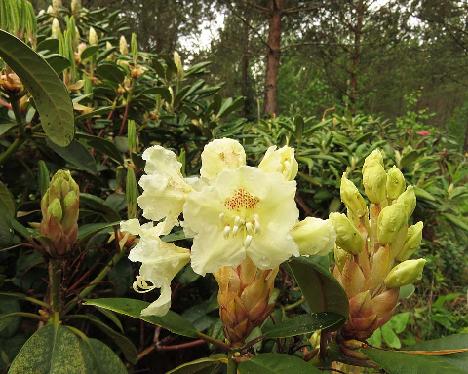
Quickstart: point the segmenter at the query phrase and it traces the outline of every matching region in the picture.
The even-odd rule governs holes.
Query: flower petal
[[[213,179],[223,170],[227,168],[237,168],[246,165],[246,155],[243,146],[236,140],[228,138],[223,138],[221,139],[215,139],[206,145],[201,155],[202,165],[200,173],[203,178],[209,179]]]
[[[163,283],[161,286],[161,292],[159,298],[147,307],[141,311],[141,316],[156,316],[160,317],[165,316],[168,312],[171,306],[171,298],[172,292],[170,282],[168,283]]]

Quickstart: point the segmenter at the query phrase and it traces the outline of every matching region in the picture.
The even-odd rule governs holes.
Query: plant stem
[[[51,309],[55,319],[60,319],[61,305],[60,285],[61,281],[61,262],[58,260],[53,258],[49,260],[49,268],[48,266],[49,274],[49,279],[50,301]]]
[[[229,349],[229,346],[223,342],[203,333],[199,332],[197,332],[198,337],[226,351],[230,350]]]
[[[233,358],[232,354],[229,354],[228,357],[227,370],[227,374],[237,374],[237,363]]]
[[[0,155],[0,165],[4,164],[7,159],[13,154],[14,154],[19,147],[23,144],[26,139],[24,133],[24,122],[20,107],[20,101],[19,97],[15,95],[10,95],[11,108],[14,113],[16,121],[19,126],[19,136],[15,140],[7,149],[7,150]]]
[[[86,287],[74,298],[66,305],[64,310],[64,314],[68,313],[80,301],[90,294],[94,289],[105,277],[112,268],[114,266],[123,258],[126,252],[121,250],[112,257],[112,258],[106,265],[98,274],[94,280]]]

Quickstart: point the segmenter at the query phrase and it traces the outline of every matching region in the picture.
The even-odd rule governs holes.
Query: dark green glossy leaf
[[[348,301],[345,292],[341,286],[333,277],[328,270],[314,262],[313,257],[304,257],[300,256],[292,259],[288,264],[294,277],[300,288],[312,313],[318,313],[325,312],[338,314],[346,318],[348,317]]]
[[[111,206],[107,205],[105,201],[96,196],[89,194],[84,193],[80,193],[80,206],[84,208],[88,208],[89,209],[100,215],[107,220],[113,225],[117,222],[121,220],[120,216]]]
[[[263,332],[264,336],[268,338],[282,338],[305,334],[309,334],[319,330],[335,327],[340,325],[344,322],[344,318],[339,315],[331,313],[316,313],[318,314],[305,315],[301,315],[286,319],[274,325],[270,325],[268,329],[264,329]]]
[[[240,363],[238,367],[238,373],[243,374],[288,374],[292,373],[297,374],[317,374],[322,372],[310,363],[306,362],[299,357],[285,354],[266,353],[254,356],[252,359]]]
[[[45,60],[32,50],[20,40],[4,30],[0,30],[0,55],[5,61],[18,75],[24,85],[32,95],[40,116],[42,126],[47,136],[56,144],[60,146],[67,146],[72,141],[74,134],[74,120],[72,103],[68,91],[54,70]]]
[[[116,83],[121,83],[124,79],[126,74],[125,73],[122,68],[113,63],[102,63],[97,67],[96,72],[97,75],[102,78]]]
[[[227,361],[227,357],[224,355],[212,355],[214,356],[200,358],[183,364],[168,372],[167,374],[206,374],[217,373],[221,367],[226,365]]]
[[[81,57],[80,55],[82,61],[90,57],[94,56],[98,52],[99,48],[98,46],[89,46],[81,53]]]
[[[99,152],[103,154],[108,156],[119,164],[123,164],[124,160],[121,152],[117,148],[114,143],[106,139],[96,136],[88,134],[82,133],[77,133],[76,137],[84,141]]]
[[[89,152],[84,145],[74,139],[68,146],[64,147],[59,146],[47,140],[47,145],[62,158],[70,164],[70,166],[80,170],[86,171],[93,175],[97,174],[97,167],[96,162],[94,158]]]
[[[105,232],[114,231],[110,228],[112,227],[120,224],[120,221],[115,221],[117,222],[107,223],[108,222],[102,223],[95,223],[82,225],[79,227],[78,234],[78,241],[81,241],[87,239],[92,236],[100,232]]]
[[[142,317],[140,314],[142,309],[146,308],[150,304],[147,302],[135,299],[123,298],[104,298],[102,299],[95,299],[86,301],[85,305],[91,305],[110,310],[117,313],[129,316],[134,318],[138,318],[155,325],[160,326],[182,336],[193,337],[198,337],[197,332],[190,322],[170,310],[167,315],[163,317],[148,316]]]
[[[18,298],[1,295],[0,298],[0,316],[15,313],[20,311],[20,307],[19,303]],[[13,317],[7,318],[0,319],[0,337],[9,337],[13,335],[17,329],[19,325],[20,319],[19,317]]]
[[[55,55],[50,55],[46,57],[46,60],[49,64],[56,72],[57,74],[62,72],[64,70],[70,66],[70,63],[68,59],[60,55],[54,54]]]
[[[81,345],[84,349],[83,350],[89,352],[92,359],[93,367],[89,374],[99,373],[100,374],[127,374],[128,372],[125,366],[116,354],[107,346],[98,340],[96,339],[88,339],[87,341],[83,341]]]
[[[410,354],[394,351],[387,351],[370,348],[362,351],[366,354],[389,374],[402,374],[406,373],[411,374],[439,374],[443,373],[458,374],[466,373],[466,371],[460,368],[455,364],[450,362],[449,356],[417,355]]]

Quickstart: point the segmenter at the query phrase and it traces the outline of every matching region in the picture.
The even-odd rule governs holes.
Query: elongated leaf
[[[86,171],[92,174],[97,174],[97,167],[96,162],[94,158],[85,147],[79,141],[73,140],[70,144],[65,147],[62,147],[48,141],[46,144],[73,167],[80,170]]]
[[[83,133],[77,133],[77,138],[81,139],[101,153],[108,156],[119,164],[123,164],[124,160],[121,152],[117,148],[114,143],[106,139],[91,135]]]
[[[128,372],[125,366],[116,354],[107,346],[98,340],[96,339],[88,339],[88,341],[81,344],[85,352],[88,351],[93,359],[93,368],[89,374],[93,373],[106,374],[127,374]]]
[[[80,345],[80,340],[67,328],[63,326],[50,324],[36,331],[26,342],[13,362],[8,374],[48,374],[71,373],[91,373],[92,364],[88,356],[82,349]]]
[[[215,373],[219,370],[221,366],[226,365],[227,361],[227,357],[224,355],[214,355],[209,357],[205,357],[188,362],[181,365],[168,372],[167,374],[208,374]]]
[[[298,357],[284,354],[267,353],[265,354],[260,354],[247,361],[241,362],[238,367],[238,372],[241,374],[286,374],[292,373],[297,374],[317,374],[322,372],[310,363],[304,361]]]
[[[305,334],[313,333],[317,330],[326,329],[331,327],[338,326],[344,322],[344,318],[342,316],[332,313],[317,313],[319,314],[302,315],[287,319],[275,325],[271,326],[267,329],[263,330],[265,337],[270,338],[282,338]]]
[[[102,299],[97,299],[89,300],[84,303],[87,305],[91,305],[110,310],[117,313],[129,316],[134,318],[138,318],[155,325],[160,326],[180,335],[190,337],[198,337],[197,332],[190,322],[170,310],[167,315],[163,317],[148,316],[142,317],[140,314],[142,309],[146,308],[150,304],[144,301],[126,298],[104,298]]]
[[[80,204],[81,206],[92,210],[99,214],[104,218],[114,225],[116,221],[120,221],[120,217],[118,213],[110,206],[105,203],[105,201],[96,196],[90,194],[82,193],[80,195]]]
[[[67,146],[72,141],[74,134],[74,120],[72,103],[68,91],[52,67],[41,57],[20,40],[4,30],[0,30],[0,55],[5,61],[15,72],[20,77],[23,84],[32,95],[41,119],[41,124],[47,136],[56,144],[60,146]]]
[[[348,300],[344,291],[341,286],[333,277],[328,270],[317,264],[312,257],[308,258],[304,257],[295,257],[289,263],[290,269],[304,296],[308,305],[313,313],[319,313],[323,312],[334,313],[347,318],[348,316]]]
[[[110,228],[114,226],[119,225],[120,221],[115,221],[117,222],[107,223],[98,223],[86,224],[79,227],[78,234],[78,241],[81,241],[89,238],[89,237],[94,235],[100,232],[107,231],[112,231]]]
[[[370,348],[363,351],[367,355],[380,366],[389,374],[400,374],[404,373],[419,374],[438,374],[442,373],[459,374],[466,373],[466,370],[460,369],[455,363],[451,363],[449,359],[445,356],[419,355],[412,355],[405,353],[394,351],[387,351]]]
[[[4,213],[8,215],[10,217],[14,217],[16,213],[16,206],[15,201],[13,196],[7,187],[4,183],[0,181],[0,209],[2,209]]]
[[[84,319],[89,321],[93,324],[111,339],[121,350],[127,360],[132,363],[136,365],[137,357],[137,350],[133,343],[125,336],[121,334],[114,330],[96,317],[91,315],[72,315],[67,318],[74,319]]]

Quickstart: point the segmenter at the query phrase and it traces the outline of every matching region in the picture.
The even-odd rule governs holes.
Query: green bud
[[[41,197],[44,196],[44,195],[47,190],[48,189],[50,180],[49,171],[45,162],[41,160],[38,163],[38,181],[39,189]]]
[[[378,217],[377,222],[377,231],[378,241],[385,244],[393,242],[401,228],[407,223],[408,217],[404,208],[401,204],[396,203],[392,205],[384,207],[381,211]]]
[[[400,261],[404,261],[408,259],[419,247],[422,240],[423,222],[420,221],[415,224],[409,227],[406,240],[402,249],[396,258]]]
[[[397,199],[405,190],[406,186],[406,182],[403,174],[400,169],[399,169],[394,166],[387,172],[387,180],[386,184],[387,198],[391,200]]]
[[[406,212],[408,219],[412,214],[416,205],[416,197],[415,195],[413,186],[408,186],[405,192],[400,195],[397,200],[397,203],[403,205]]]
[[[52,256],[60,256],[66,253],[76,241],[78,226],[77,224],[79,212],[79,188],[68,170],[59,170],[54,175],[41,201],[42,220],[40,226],[40,230],[41,234],[49,239],[52,244],[46,250]]]
[[[113,48],[112,44],[108,41],[106,41],[105,46],[106,51],[111,50]]]
[[[177,52],[174,52],[174,60],[176,67],[177,71],[177,75],[179,79],[182,79],[184,74],[184,72],[180,56]]]
[[[97,45],[99,40],[98,35],[96,31],[93,27],[90,27],[89,32],[89,36],[88,40],[90,45],[93,46]]]
[[[387,176],[383,166],[383,159],[382,154],[377,148],[366,158],[363,167],[362,171],[363,175],[363,183],[365,190],[366,194],[371,202],[375,204],[379,204],[383,202],[386,198],[386,180]]]
[[[313,217],[306,217],[305,219],[297,223],[293,229],[291,234],[295,242],[298,246],[301,255],[327,255],[333,247],[336,236],[333,226],[329,220],[324,220]]]
[[[330,214],[330,220],[331,220],[336,233],[336,244],[343,249],[350,253],[354,255],[359,254],[363,248],[364,240],[358,230],[348,218],[345,214],[335,212]]]
[[[128,140],[128,144],[129,152],[132,153],[136,153],[138,148],[138,147],[137,126],[135,121],[133,120],[129,120],[128,123],[128,128],[127,132]]]
[[[341,200],[346,206],[353,214],[355,216],[360,217],[364,216],[367,212],[367,206],[365,201],[363,197],[353,182],[346,178],[346,173],[344,173],[341,179],[340,190],[340,194]]]
[[[414,260],[407,260],[399,264],[392,269],[385,279],[384,282],[387,288],[398,288],[405,285],[412,283],[417,280],[421,278],[422,273],[426,260],[424,259],[416,259]]]
[[[48,205],[47,210],[47,214],[50,216],[54,217],[57,221],[61,221],[62,217],[62,208],[60,202],[61,201],[57,198],[56,198]]]
[[[341,272],[346,262],[351,256],[348,252],[342,249],[342,248],[335,244],[334,249],[334,259],[337,266],[340,271]]]
[[[72,0],[71,3],[71,13],[76,17],[78,16],[81,9],[81,0]]]
[[[125,56],[128,55],[129,51],[128,44],[126,39],[125,36],[122,35],[120,38],[119,43],[119,48],[120,54]]]
[[[136,33],[132,33],[131,40],[131,50],[132,56],[135,62],[137,62],[136,61],[138,54],[138,48],[137,35]]]

